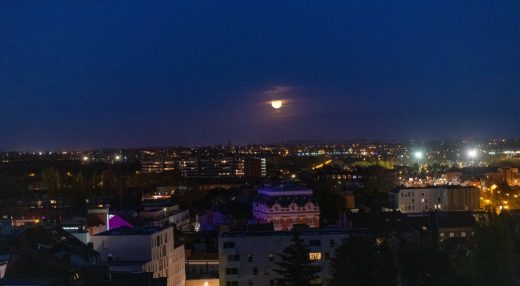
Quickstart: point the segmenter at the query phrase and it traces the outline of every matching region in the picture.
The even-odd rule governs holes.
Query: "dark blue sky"
[[[404,139],[456,138],[520,135],[520,1],[242,1],[155,0],[151,1],[74,1],[2,0],[0,7],[0,150],[79,149],[101,147],[124,147],[166,145],[193,145],[226,143],[229,138],[239,144],[271,142],[296,139],[351,139],[355,138]],[[286,105],[276,112],[265,102],[275,98],[284,98]]]

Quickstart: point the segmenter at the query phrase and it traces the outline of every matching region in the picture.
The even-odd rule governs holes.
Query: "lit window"
[[[320,261],[321,259],[321,252],[310,252],[309,255],[309,259],[312,261]]]

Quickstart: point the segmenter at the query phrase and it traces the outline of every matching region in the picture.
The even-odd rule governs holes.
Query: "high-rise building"
[[[219,178],[240,177],[244,177],[246,174],[246,167],[244,159],[235,157],[211,158],[203,157],[205,158],[194,158],[181,160],[179,163],[179,168],[183,177],[192,178]]]
[[[267,173],[266,166],[266,159],[264,158],[246,158],[244,161],[244,175],[247,177],[251,178],[255,178],[266,177]]]
[[[142,161],[141,164],[141,172],[144,173],[160,173],[167,172],[175,170],[175,166],[176,162],[171,160],[152,160],[150,161]]]
[[[197,177],[199,173],[198,170],[198,160],[195,158],[191,158],[187,159],[184,159],[179,162],[179,168],[181,171],[181,175],[184,177]]]

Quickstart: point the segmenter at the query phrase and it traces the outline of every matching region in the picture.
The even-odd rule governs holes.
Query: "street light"
[[[473,164],[478,154],[478,153],[477,149],[470,149],[467,151],[467,155],[471,162],[471,164]]]
[[[415,157],[417,161],[418,168],[418,172],[420,172],[420,163],[419,165],[421,158],[422,160],[423,154],[423,152],[421,151],[416,151],[414,154]]]
[[[467,151],[467,153],[468,157],[472,159],[472,160],[476,158],[478,154],[478,153],[477,149],[471,149]]]

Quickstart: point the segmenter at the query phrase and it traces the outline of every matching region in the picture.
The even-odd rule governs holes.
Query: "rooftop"
[[[313,194],[313,190],[307,187],[301,185],[289,184],[280,184],[280,185],[261,188],[258,192],[259,195],[271,196],[302,195],[311,195]]]
[[[349,230],[341,228],[325,228],[323,229],[310,229],[298,231],[241,231],[237,231],[225,233],[221,233],[221,237],[239,237],[262,236],[291,236],[296,235],[300,236],[311,235],[315,235],[324,234],[322,235],[331,234],[350,234],[356,233],[363,230]]]
[[[117,228],[113,229],[94,235],[97,236],[117,236],[138,235],[149,235],[160,231],[164,229],[160,227],[149,226],[143,227],[128,227],[124,226]]]

